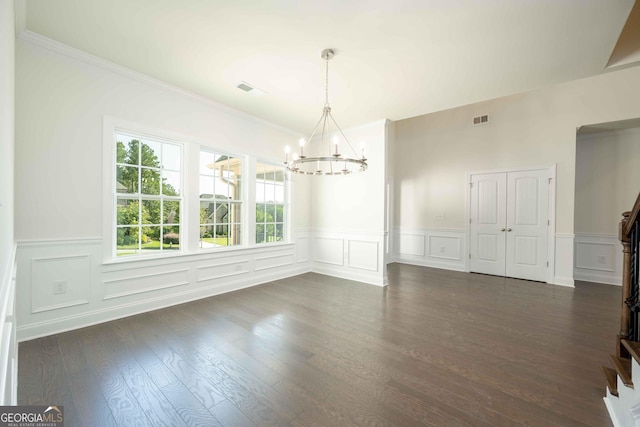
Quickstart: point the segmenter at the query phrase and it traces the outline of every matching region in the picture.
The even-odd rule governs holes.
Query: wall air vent
[[[242,81],[236,86],[236,87],[242,90],[242,91],[250,93],[258,96],[265,95],[265,92],[257,88],[246,82]]]
[[[488,115],[482,115],[473,118],[473,125],[479,125],[488,123]]]

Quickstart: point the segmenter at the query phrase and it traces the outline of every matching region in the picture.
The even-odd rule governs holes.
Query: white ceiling
[[[328,0],[318,1],[296,0],[26,0],[26,29],[304,134],[310,131],[320,115],[324,99],[324,65],[319,52],[325,48],[334,48],[337,54],[330,63],[330,101],[335,117],[342,129],[386,118],[397,120],[602,73],[635,0]],[[268,93],[259,98],[235,88],[243,80]]]

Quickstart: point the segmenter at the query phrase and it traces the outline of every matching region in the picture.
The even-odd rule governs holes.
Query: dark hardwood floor
[[[573,289],[526,281],[395,264],[389,270],[390,286],[383,288],[311,273],[227,294],[19,344],[19,404],[64,405],[66,426],[390,426],[611,426],[602,398],[605,390],[600,368],[614,349],[620,299],[620,287],[578,282]]]

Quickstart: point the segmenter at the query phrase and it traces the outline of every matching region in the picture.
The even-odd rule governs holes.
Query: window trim
[[[200,156],[203,151],[215,155],[224,155],[239,159],[242,173],[239,181],[241,184],[240,199],[229,199],[228,202],[232,204],[240,204],[240,214],[241,218],[240,225],[240,243],[233,245],[208,248],[204,248],[200,247],[200,229],[203,225],[200,221],[200,205],[204,199],[201,196],[199,185],[199,180],[202,175],[198,169],[198,187],[197,191],[198,207],[198,221],[197,225],[198,231],[198,252],[216,252],[247,247],[247,225],[246,221],[248,192],[247,189],[247,178],[248,162],[246,156],[242,155],[214,147],[201,145],[199,143],[198,152],[198,164],[200,161]],[[228,223],[230,227],[239,223]],[[209,200],[215,201],[215,193],[213,198]]]
[[[102,137],[102,215],[101,236],[97,238],[102,241],[102,265],[110,265],[163,260],[170,263],[177,262],[182,258],[232,252],[253,251],[261,251],[293,244],[291,216],[293,183],[289,173],[284,173],[285,197],[284,224],[283,230],[284,236],[283,241],[255,244],[255,222],[256,196],[255,192],[256,174],[256,163],[264,163],[279,166],[279,161],[250,152],[239,153],[227,144],[213,144],[157,126],[150,126],[106,115],[103,116]],[[181,146],[182,199],[180,232],[181,238],[179,251],[119,257],[115,256],[116,225],[117,221],[115,183],[117,144],[116,131],[142,138],[177,144]],[[242,159],[244,172],[242,198],[243,205],[241,222],[243,229],[242,244],[209,250],[199,248],[199,193],[198,170],[199,154],[201,149],[220,153],[233,154]],[[192,168],[196,170],[195,174],[191,173]]]
[[[253,225],[252,242],[254,246],[259,247],[271,246],[277,244],[289,243],[291,241],[290,234],[290,177],[285,167],[279,163],[259,158],[255,160],[252,176],[253,197],[251,209],[251,213],[252,217],[251,221]],[[282,229],[283,235],[282,240],[270,242],[265,241],[258,243],[256,238],[257,236],[257,228],[258,224],[256,216],[258,204],[267,204],[275,206],[280,205],[280,203],[258,203],[256,192],[256,188],[258,183],[257,174],[257,164],[264,164],[276,167],[282,170],[283,178],[283,190],[284,202],[282,203],[283,209]],[[264,225],[271,224],[277,227],[279,222],[275,221],[272,223],[263,222]]]
[[[113,129],[112,136],[111,178],[112,212],[111,224],[112,228],[110,251],[110,259],[142,258],[149,259],[177,255],[186,251],[183,244],[186,233],[184,229],[185,221],[183,216],[185,204],[185,175],[184,171],[185,143],[181,141],[137,131],[117,126]],[[168,253],[161,249],[156,253],[143,254],[139,253],[133,255],[120,257],[117,253],[117,233],[119,228],[117,216],[118,201],[127,199],[136,200],[140,202],[147,200],[160,202],[161,210],[165,201],[178,201],[181,207],[179,227],[180,249]],[[130,166],[138,168],[138,192],[127,196],[117,192],[116,183],[117,178],[115,174],[118,166],[128,166],[123,163],[117,163],[117,151],[118,135],[140,140],[139,150],[141,150],[145,139],[154,142],[176,146],[180,151],[180,170],[166,168],[169,172],[180,172],[180,196],[174,196],[164,195],[162,187],[162,173],[165,169],[162,164],[157,168],[144,166],[140,164]],[[158,194],[148,194],[142,193],[142,172],[144,170],[158,170],[161,180]],[[159,225],[139,223],[140,229],[146,226],[158,226],[162,230],[166,224],[162,223],[162,217]],[[140,240],[138,240],[138,248],[140,248]]]

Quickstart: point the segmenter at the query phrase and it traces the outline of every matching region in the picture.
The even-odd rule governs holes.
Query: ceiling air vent
[[[482,115],[473,118],[473,125],[479,125],[488,123],[488,115]]]
[[[265,92],[255,87],[248,83],[247,82],[241,81],[237,86],[237,88],[241,89],[243,91],[250,93],[254,95],[260,96],[265,94]]]

